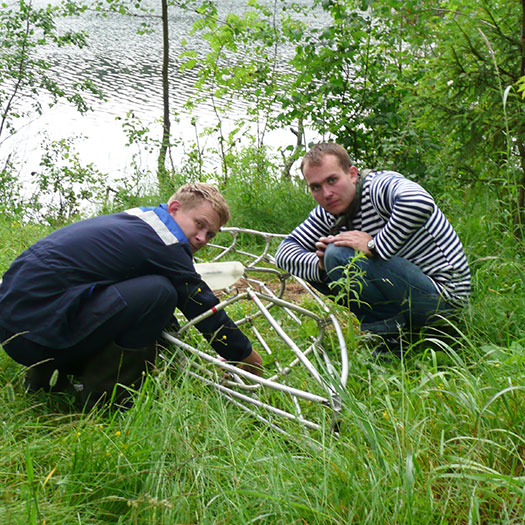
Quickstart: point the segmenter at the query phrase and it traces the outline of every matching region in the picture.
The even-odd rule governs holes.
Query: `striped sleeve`
[[[282,269],[305,280],[321,282],[321,278],[319,266],[319,260],[315,253],[315,243],[322,237],[328,235],[331,227],[335,221],[335,217],[324,210],[318,205],[309,215],[305,221],[294,229],[291,233],[280,245],[275,256],[276,265]]]
[[[367,179],[363,194],[360,229],[375,237],[378,253],[384,260],[396,256],[403,257],[417,266],[432,280],[445,299],[456,305],[464,304],[468,299],[470,292],[470,273],[463,247],[454,229],[428,193],[418,184],[394,172],[377,172]]]
[[[379,176],[370,187],[370,199],[383,214],[389,217],[385,225],[376,236],[376,244],[381,258],[388,259],[397,254],[428,220],[436,208],[433,198],[419,185],[401,177],[394,180]]]

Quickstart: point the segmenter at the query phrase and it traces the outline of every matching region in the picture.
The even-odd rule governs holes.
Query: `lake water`
[[[62,102],[47,110],[38,119],[26,120],[18,133],[0,144],[0,158],[4,158],[8,152],[15,150],[18,158],[22,163],[21,177],[38,169],[43,132],[53,140],[67,137],[84,136],[77,143],[77,149],[83,162],[91,162],[112,178],[122,176],[128,172],[133,153],[139,152],[143,169],[155,170],[157,152],[150,154],[144,150],[126,146],[127,139],[122,129],[122,121],[130,110],[154,131],[153,136],[161,137],[162,98],[161,75],[162,54],[160,20],[153,21],[154,33],[141,35],[137,32],[141,18],[112,14],[102,17],[93,12],[85,12],[80,18],[67,20],[60,23],[73,29],[87,31],[89,47],[78,49],[68,46],[63,48],[49,47],[43,50],[44,56],[52,65],[52,72],[61,82],[71,85],[86,78],[93,79],[104,92],[105,101],[87,97],[93,110],[82,116],[69,103]],[[170,7],[170,97],[171,111],[179,114],[179,122],[172,121],[172,136],[189,142],[195,139],[195,128],[191,123],[191,116],[184,109],[185,102],[195,94],[196,73],[192,71],[180,72],[178,55],[184,50],[180,42],[187,38],[192,48],[203,54],[207,51],[201,40],[188,34],[197,15]],[[202,104],[195,113],[199,130],[216,122],[212,105]],[[264,142],[270,145],[295,144],[295,137],[288,129],[273,131]],[[219,0],[220,13],[233,12],[241,14],[247,9],[245,1]],[[244,117],[247,102],[239,99],[230,117],[234,119]],[[312,14],[311,24],[319,25],[321,18]],[[291,50],[281,49],[283,58]],[[36,0],[43,5],[48,3]]]

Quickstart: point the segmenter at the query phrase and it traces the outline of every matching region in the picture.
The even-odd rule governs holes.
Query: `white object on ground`
[[[242,263],[235,261],[225,262],[197,263],[194,265],[196,270],[201,276],[202,280],[213,290],[217,290],[227,288],[237,282],[244,274],[245,269]]]

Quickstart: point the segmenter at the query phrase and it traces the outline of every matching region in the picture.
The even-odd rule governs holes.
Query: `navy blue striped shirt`
[[[360,209],[352,220],[354,229],[368,233],[375,238],[378,256],[386,260],[394,256],[405,258],[420,268],[432,281],[445,300],[459,306],[466,302],[470,294],[470,273],[463,247],[456,233],[429,193],[418,184],[393,171],[377,171],[369,174],[363,184]],[[320,237],[327,236],[338,217],[317,206],[309,215],[280,245],[275,256],[277,266],[308,281],[322,281],[319,262],[315,252],[315,244]]]

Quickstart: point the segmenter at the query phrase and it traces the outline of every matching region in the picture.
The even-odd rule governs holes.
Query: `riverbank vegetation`
[[[16,152],[0,152],[0,272],[27,246],[59,226],[80,217],[86,201],[93,203],[90,213],[108,212],[161,201],[181,182],[207,180],[219,184],[232,207],[233,225],[273,232],[287,232],[301,220],[314,203],[296,175],[295,161],[305,151],[308,130],[346,145],[360,167],[384,167],[400,171],[429,189],[460,235],[472,269],[473,299],[454,329],[454,337],[436,347],[425,334],[404,361],[376,362],[362,339],[348,336],[351,378],[344,394],[339,439],[326,430],[304,439],[294,423],[279,423],[298,439],[285,439],[189,377],[184,370],[158,367],[127,412],[83,414],[67,395],[24,394],[24,369],[0,354],[0,401],[3,408],[0,452],[1,522],[6,523],[348,523],[523,523],[525,519],[525,297],[523,221],[525,157],[523,78],[525,74],[524,4],[519,2],[387,0],[372,3],[349,1],[315,3],[324,22],[315,28],[305,26],[300,14],[313,6],[295,4],[277,12],[275,7],[253,1],[244,16],[218,13],[216,4],[167,6],[171,9],[191,9],[199,14],[195,30],[209,46],[205,56],[186,48],[184,68],[197,68],[202,96],[214,102],[218,126],[201,132],[218,137],[218,146],[204,146],[205,141],[187,141],[183,158],[176,166],[167,161],[162,178],[135,164],[127,178],[109,183],[105,175],[79,158],[69,137],[46,144],[40,170],[33,175],[34,193],[29,199],[17,178]],[[0,133],[16,132],[17,115],[34,110],[21,102],[32,92],[52,88],[53,97],[68,96],[77,104],[83,100],[77,87],[57,84],[49,67],[32,53],[48,37],[58,45],[89,45],[89,35],[63,34],[57,21],[63,16],[78,16],[85,8],[69,3],[43,11],[23,2],[1,9],[0,101],[2,108]],[[154,148],[163,146],[162,130],[148,129],[130,116],[124,121],[130,141]],[[265,146],[266,129],[292,127],[298,140],[274,152]],[[231,129],[226,126],[228,108],[240,94],[253,104],[245,120]],[[279,54],[284,42],[293,44],[285,66]],[[125,17],[133,7],[112,1]],[[82,87],[97,92],[95,84]]]
[[[458,191],[440,197],[466,246],[473,273],[474,291],[472,302],[453,332],[454,336],[437,346],[423,334],[403,361],[375,362],[368,347],[354,332],[347,332],[350,378],[343,399],[338,440],[329,432],[311,432],[308,440],[294,422],[278,421],[295,439],[285,438],[240,410],[190,376],[184,367],[167,368],[163,361],[138,395],[131,411],[107,415],[99,411],[83,415],[73,398],[62,394],[24,394],[24,370],[3,353],[0,357],[0,398],[3,408],[0,471],[3,492],[0,514],[3,523],[111,523],[290,523],[421,523],[522,523],[524,518],[525,389],[523,368],[525,364],[523,262],[512,234],[503,235],[491,226],[493,199],[488,190],[473,197]],[[2,271],[20,251],[54,228],[2,219],[0,229]],[[265,206],[278,210],[284,201],[304,199],[304,193],[290,184],[285,194],[281,188],[267,194]],[[241,204],[231,210],[244,226],[262,227],[260,209]],[[241,192],[250,181],[244,177],[227,191]],[[290,222],[299,220],[303,209]]]

